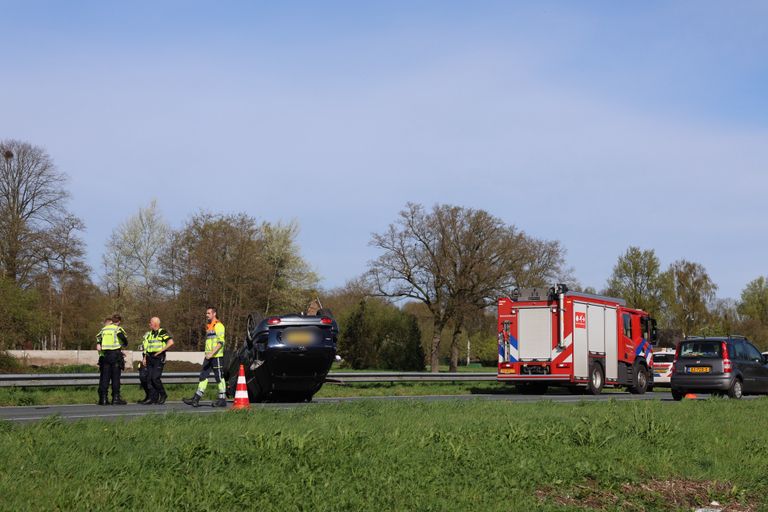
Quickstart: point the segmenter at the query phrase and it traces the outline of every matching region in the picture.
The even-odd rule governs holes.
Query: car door
[[[743,392],[754,392],[756,387],[755,380],[755,371],[754,367],[748,358],[746,348],[742,339],[732,340],[733,354],[731,357],[735,368],[741,376],[743,381]]]
[[[759,392],[764,393],[768,392],[768,367],[765,363],[762,355],[758,349],[749,342],[745,341],[744,344],[746,355],[751,364],[755,387],[755,392]]]

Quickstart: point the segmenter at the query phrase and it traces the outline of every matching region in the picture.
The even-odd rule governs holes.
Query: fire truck
[[[498,381],[514,383],[520,393],[544,394],[550,385],[564,386],[576,393],[599,394],[605,386],[626,387],[631,393],[642,394],[653,387],[653,359],[652,346],[657,340],[656,321],[644,311],[626,307],[626,302],[622,299],[571,291],[563,283],[550,288],[536,288],[514,291],[512,296],[498,299]]]

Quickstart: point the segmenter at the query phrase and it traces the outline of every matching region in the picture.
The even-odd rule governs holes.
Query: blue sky
[[[98,272],[102,248],[114,226],[156,197],[167,220],[176,227],[199,209],[248,213],[265,220],[298,220],[303,253],[331,288],[362,272],[376,253],[367,245],[371,232],[383,230],[406,202],[447,202],[485,209],[535,236],[562,240],[578,279],[585,285],[603,287],[617,256],[631,244],[656,250],[664,265],[683,257],[706,265],[724,297],[736,297],[748,280],[767,274],[768,226],[768,4],[764,2],[381,2],[71,2],[1,1],[0,138],[19,138],[45,147],[70,179],[73,211],[85,220],[90,262]]]

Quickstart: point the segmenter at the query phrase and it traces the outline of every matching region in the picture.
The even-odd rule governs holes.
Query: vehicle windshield
[[[670,363],[674,361],[674,354],[664,353],[658,353],[653,355],[653,361],[656,363]]]
[[[722,343],[719,341],[685,341],[681,343],[680,350],[680,358],[718,358],[722,357]]]

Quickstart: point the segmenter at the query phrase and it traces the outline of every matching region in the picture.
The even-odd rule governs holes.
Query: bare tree
[[[455,369],[458,361],[458,339],[468,316],[479,312],[493,302],[499,295],[522,282],[536,282],[562,273],[563,251],[558,243],[534,239],[485,211],[449,205],[436,205],[429,213],[420,205],[409,203],[399,216],[398,220],[383,233],[373,235],[371,244],[384,252],[370,264],[369,275],[378,294],[389,297],[420,301],[427,307],[432,317],[432,340],[430,350],[430,361],[433,372],[438,370],[442,332],[451,322],[453,329],[451,356],[451,368]]]
[[[113,232],[107,244],[103,258],[105,270],[105,283],[115,298],[119,306],[123,306],[126,292],[130,293],[137,302],[143,316],[151,314],[152,305],[159,299],[161,288],[161,271],[160,258],[169,244],[171,231],[159,212],[156,200],[152,200],[147,207],[140,208],[138,212],[129,218]]]
[[[41,238],[41,266],[47,282],[46,293],[48,300],[49,330],[47,339],[42,340],[42,349],[48,348],[48,341],[51,349],[60,349],[64,347],[64,317],[68,305],[70,285],[72,281],[81,281],[90,283],[89,275],[90,269],[84,262],[85,246],[78,233],[84,230],[84,224],[80,219],[70,214],[55,223]]]
[[[44,149],[19,140],[5,140],[0,143],[0,152],[3,160],[0,169],[0,263],[5,276],[13,282],[23,286],[27,284],[33,269],[40,261],[40,254],[33,250],[40,246],[34,242],[65,213],[65,203],[69,195],[64,187],[67,177],[57,170],[51,158]]]

